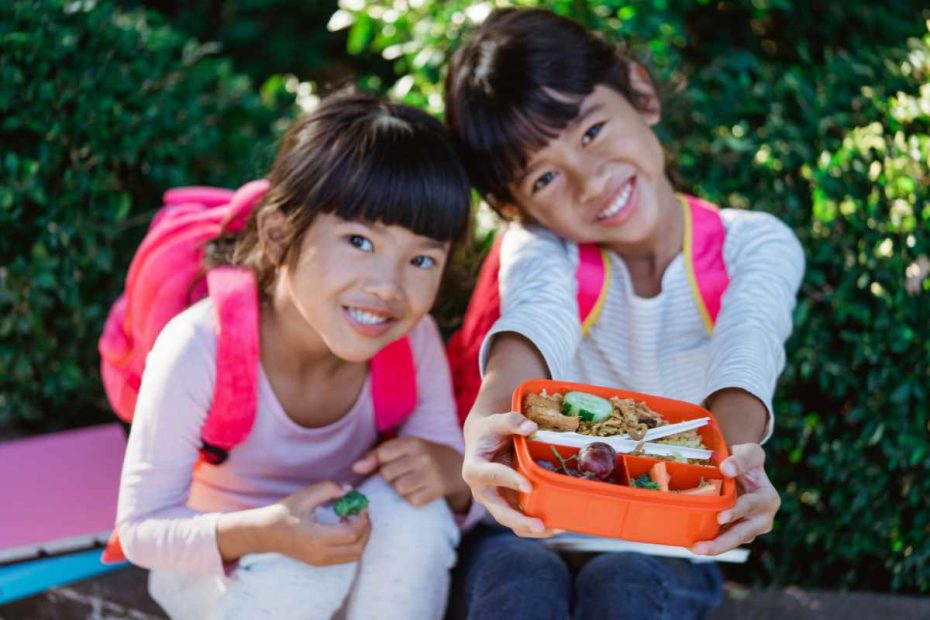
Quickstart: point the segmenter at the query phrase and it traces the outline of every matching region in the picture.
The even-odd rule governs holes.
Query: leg
[[[526,618],[537,620],[563,620],[568,617],[571,598],[571,576],[567,567],[558,554],[537,540],[520,538],[507,529],[497,526],[478,525],[466,538],[460,551],[460,560],[454,576],[451,618],[483,620]]]
[[[175,620],[198,620],[208,617],[225,591],[228,581],[225,577],[160,570],[151,570],[148,579],[149,594],[162,608],[169,617]]]
[[[681,619],[704,618],[721,603],[722,595],[722,577],[714,562],[693,562],[678,558],[661,558],[635,553],[624,553],[598,555],[583,566],[576,579],[577,606],[574,616],[580,620],[591,618]]]
[[[262,617],[315,620],[332,617],[344,603],[356,573],[357,563],[316,567],[279,554],[265,553],[244,556],[229,581],[226,591],[220,598],[211,618],[226,619]]]
[[[348,602],[347,617],[351,620],[387,619],[412,620],[429,620],[441,618],[446,607],[450,577],[449,572],[455,562],[455,549],[459,540],[459,531],[452,514],[443,499],[421,507],[414,507],[396,493],[380,476],[373,476],[360,485],[359,490],[368,497],[372,532],[361,559],[357,578]]]

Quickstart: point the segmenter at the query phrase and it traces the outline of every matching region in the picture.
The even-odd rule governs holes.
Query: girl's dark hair
[[[446,122],[455,134],[472,182],[483,196],[492,195],[499,200],[510,202],[513,198],[507,186],[518,171],[524,168],[531,154],[542,148],[578,116],[581,101],[600,84],[606,85],[627,98],[635,108],[644,112],[649,106],[649,96],[634,90],[629,79],[630,60],[619,48],[604,41],[580,24],[544,9],[507,9],[493,11],[469,43],[457,50],[451,61],[445,83]]]
[[[247,266],[255,270],[261,292],[267,292],[279,263],[296,260],[304,234],[319,213],[335,214],[343,219],[402,226],[419,235],[455,243],[466,234],[470,208],[470,188],[466,172],[447,129],[429,114],[408,106],[390,103],[370,94],[343,91],[326,97],[315,110],[295,122],[286,133],[268,178],[270,187],[261,205],[255,211],[241,234],[218,239],[207,252],[207,265],[232,264]],[[281,211],[286,217],[285,255],[275,259],[266,254],[257,231],[258,213],[268,209]]]

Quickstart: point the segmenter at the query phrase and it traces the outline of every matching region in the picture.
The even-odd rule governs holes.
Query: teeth
[[[602,220],[607,219],[616,215],[625,207],[630,197],[632,190],[632,184],[627,184],[623,191],[620,194],[608,208],[601,212],[597,219]]]
[[[368,325],[375,325],[385,323],[389,320],[389,317],[382,316],[367,312],[354,308],[347,308],[347,312],[352,318],[360,323]]]

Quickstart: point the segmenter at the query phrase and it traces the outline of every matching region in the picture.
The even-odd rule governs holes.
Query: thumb
[[[309,508],[315,508],[341,497],[351,490],[351,486],[347,485],[342,485],[332,481],[328,481],[309,486],[305,491],[304,500]]]
[[[759,444],[748,443],[735,445],[731,447],[731,456],[721,463],[720,469],[723,474],[729,477],[735,477],[747,474],[751,470],[759,468],[764,468],[765,458],[765,453]]]
[[[368,475],[374,473],[380,467],[380,462],[377,453],[374,449],[352,465],[352,469],[355,474]]]

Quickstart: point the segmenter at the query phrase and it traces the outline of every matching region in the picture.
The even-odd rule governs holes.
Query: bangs
[[[554,139],[578,116],[581,102],[586,94],[568,95],[560,92],[557,96],[540,88],[528,93],[523,101],[513,102],[497,100],[493,106],[464,106],[458,113],[462,136],[470,151],[469,158],[473,163],[469,168],[469,172],[481,194],[492,194],[501,199],[510,199],[510,191],[507,187],[517,174],[525,168],[530,157]]]
[[[415,131],[395,116],[376,120],[373,127],[354,127],[339,140],[344,144],[335,148],[344,154],[342,166],[337,163],[323,190],[335,198],[325,203],[335,206],[332,212],[344,219],[366,221],[401,226],[419,235],[442,241],[455,241],[463,236],[468,223],[470,188],[466,171],[447,138],[432,131]],[[437,121],[437,131],[445,131]]]
[[[512,200],[508,186],[518,172],[524,169],[530,157],[559,135],[579,114],[581,102],[600,84],[617,82],[624,69],[624,61],[615,48],[594,36],[577,23],[541,9],[511,9],[496,10],[480,28],[475,39],[454,54],[446,80],[445,96],[448,124],[456,135],[470,176],[480,193],[505,200]]]
[[[453,242],[463,238],[468,226],[471,195],[467,172],[456,151],[449,133],[439,121],[420,110],[377,100],[372,95],[350,94],[331,97],[286,138],[286,154],[272,172],[272,188],[282,193],[272,201],[288,214],[313,213],[332,213],[344,219],[401,226],[419,235],[443,242]]]

